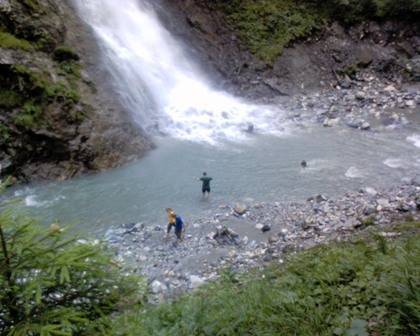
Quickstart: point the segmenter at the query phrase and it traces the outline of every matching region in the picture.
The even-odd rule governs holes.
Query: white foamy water
[[[82,17],[94,30],[102,47],[106,63],[114,78],[123,103],[134,115],[137,122],[146,130],[158,132],[183,139],[213,143],[221,139],[238,140],[246,137],[244,131],[249,124],[253,124],[256,131],[263,133],[279,133],[281,126],[274,121],[281,113],[270,107],[248,104],[240,99],[212,88],[207,78],[188,57],[180,45],[162,25],[152,7],[147,1],[135,0],[74,0]]]
[[[39,200],[37,196],[32,194],[33,195],[29,195],[24,198],[24,204],[28,207],[33,207],[38,208],[51,206],[55,204],[57,202],[61,200],[63,200],[66,198],[63,196],[58,196],[54,198],[51,200]]]
[[[388,158],[383,162],[384,164],[385,165],[391,168],[401,168],[407,165],[402,159],[396,158]]]
[[[345,176],[348,178],[363,178],[365,174],[356,167],[351,167],[346,171]]]
[[[420,148],[420,135],[414,134],[416,135],[414,135],[407,137],[407,141],[408,141],[414,144],[415,146]]]

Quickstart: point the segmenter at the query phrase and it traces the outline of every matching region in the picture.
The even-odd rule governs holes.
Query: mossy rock
[[[27,41],[23,39],[20,39],[9,33],[0,31],[0,48],[11,49],[17,49],[21,50],[30,51],[34,49],[30,42]]]
[[[60,46],[55,49],[53,53],[54,60],[59,61],[57,62],[72,61],[79,61],[80,59],[79,55],[74,51],[70,48],[65,46]]]
[[[37,128],[40,124],[42,120],[43,115],[43,111],[42,107],[33,102],[28,102],[24,104],[21,112],[17,115],[16,115],[14,119],[14,123],[18,126],[24,127],[30,129]]]

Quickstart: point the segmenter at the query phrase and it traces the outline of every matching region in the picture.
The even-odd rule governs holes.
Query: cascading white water
[[[244,137],[244,130],[247,124],[253,124],[258,131],[265,133],[274,133],[278,131],[275,120],[279,115],[279,111],[274,112],[272,108],[248,104],[237,98],[211,88],[207,79],[194,63],[186,56],[180,45],[162,25],[153,9],[145,0],[74,0],[82,17],[93,29],[101,44],[107,65],[112,73],[123,102],[132,113],[143,128],[151,130],[155,129],[171,136],[183,139],[213,143],[221,139],[236,140]]]

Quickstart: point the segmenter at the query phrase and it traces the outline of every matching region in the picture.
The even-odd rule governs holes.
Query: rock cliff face
[[[163,1],[165,6],[172,9],[173,20],[165,20],[170,26],[171,31],[177,33],[182,40],[191,41],[198,53],[204,56],[210,64],[220,72],[227,88],[233,88],[240,94],[254,98],[284,95],[292,95],[315,90],[330,89],[360,70],[370,66],[380,76],[392,77],[396,83],[420,79],[420,44],[419,25],[411,16],[406,19],[397,11],[398,16],[380,17],[359,16],[349,23],[347,19],[356,14],[344,11],[335,17],[336,8],[328,15],[316,8],[308,6],[303,9],[297,5],[317,2],[305,1],[295,2],[287,0],[281,0],[274,2],[261,2],[253,0],[240,1],[234,0],[223,1],[191,0]],[[418,12],[420,8],[411,8],[410,13]],[[176,24],[184,20],[184,26]]]
[[[82,173],[114,167],[139,157],[153,145],[134,124],[121,106],[109,97],[109,81],[98,60],[95,44],[90,33],[78,19],[69,5],[65,2],[50,0],[2,0],[0,6],[0,176],[13,175],[24,182],[33,179],[65,179]]]

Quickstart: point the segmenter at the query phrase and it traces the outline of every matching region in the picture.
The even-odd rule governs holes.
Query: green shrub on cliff
[[[122,274],[117,265],[112,261],[110,253],[102,246],[76,240],[67,236],[57,224],[53,225],[48,229],[39,225],[30,219],[17,216],[10,210],[3,210],[0,216],[0,335],[23,336],[81,335],[104,334],[109,327],[109,316],[115,312],[142,301],[144,289],[141,290],[139,278]]]
[[[252,52],[268,63],[272,63],[275,58],[282,53],[284,47],[294,40],[304,37],[322,25],[322,19],[312,11],[304,5],[297,4],[292,0],[271,1],[267,0],[256,1],[254,0],[230,0],[221,2],[219,5],[227,15],[228,22],[237,30],[241,39],[245,42]]]
[[[53,57],[56,61],[60,62],[67,61],[72,61],[70,60],[78,61],[80,58],[78,54],[75,51],[68,47],[64,46],[60,46],[55,49],[53,53]]]

